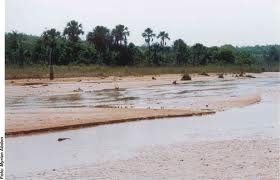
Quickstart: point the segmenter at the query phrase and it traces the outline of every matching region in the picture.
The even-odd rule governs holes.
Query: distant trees
[[[53,53],[54,55],[56,51],[57,41],[60,37],[60,32],[58,31],[54,28],[52,28],[52,29],[44,31],[42,35],[42,40],[45,45],[47,49],[47,53],[49,57],[50,73],[50,79],[52,80],[54,78],[53,61]]]
[[[63,32],[63,35],[66,36],[66,37],[69,41],[74,42],[74,43],[79,41],[80,39],[80,35],[84,34],[84,31],[82,29],[82,24],[80,24],[76,21],[74,20],[70,20],[72,21],[68,22]]]
[[[98,64],[105,63],[107,64],[106,59],[107,59],[106,56],[108,54],[111,41],[110,41],[111,39],[110,30],[107,28],[103,26],[96,26],[93,30],[93,31],[88,33],[86,38],[89,43],[94,44],[94,46],[98,53]]]
[[[219,48],[216,46],[211,47],[207,48],[207,53],[208,63],[213,63],[211,64],[218,63],[219,57]]]
[[[147,42],[148,48],[148,58],[150,62],[151,46],[151,42],[153,42],[153,37],[157,36],[155,35],[157,34],[154,34],[152,29],[150,28],[146,28],[144,32],[142,34],[143,39],[144,37],[146,44]]]
[[[191,47],[191,59],[192,65],[196,66],[199,65],[205,65],[207,62],[207,49],[203,44],[197,43]]]
[[[54,28],[45,30],[40,37],[23,34],[14,31],[5,34],[5,60],[6,64],[16,64],[22,66],[25,64],[54,64],[58,65],[79,64],[97,64],[115,66],[137,65],[158,66],[176,65],[195,66],[213,64],[234,64],[242,66],[245,65],[260,64],[264,66],[272,67],[280,61],[280,45],[255,46],[237,47],[230,45],[207,47],[199,42],[189,47],[182,39],[177,39],[170,46],[166,41],[171,40],[168,33],[164,31],[156,33],[149,27],[141,34],[146,45],[138,46],[127,40],[130,35],[129,28],[121,24],[117,25],[111,30],[104,26],[95,26],[86,36],[86,40],[82,40],[81,37],[84,33],[82,24],[74,20],[67,23],[62,34]],[[49,59],[51,56],[51,62]]]
[[[164,32],[166,31],[162,31],[158,34],[157,38],[160,39],[160,44],[163,48],[166,44],[166,40],[170,40],[168,33]]]
[[[173,49],[175,56],[175,64],[179,64],[177,65],[183,64],[187,64],[189,59],[190,53],[190,51],[188,51],[188,48],[185,42],[181,39],[176,39],[178,40],[175,40],[173,45]]]
[[[239,52],[236,57],[235,59],[235,63],[239,65],[250,65],[254,63],[255,59],[253,55],[248,52]]]
[[[6,61],[10,61],[12,63],[18,64],[22,66],[23,64],[23,47],[22,42],[24,38],[23,35],[24,34],[18,33],[15,31],[12,32],[5,35],[5,40],[6,46],[5,51]]]
[[[232,50],[228,48],[221,48],[219,53],[219,57],[218,57],[220,62],[228,64],[233,64],[235,61],[235,56],[233,50]]]
[[[114,44],[117,45],[122,45],[122,44],[126,46],[127,44],[127,37],[129,36],[130,32],[129,32],[127,27],[123,25],[120,24],[116,26],[112,31],[112,35]]]

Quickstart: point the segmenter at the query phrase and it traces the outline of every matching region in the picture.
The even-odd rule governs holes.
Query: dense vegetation
[[[97,26],[90,32],[86,36],[86,40],[81,40],[80,36],[84,33],[82,26],[79,22],[72,20],[66,26],[62,33],[53,28],[44,31],[40,37],[16,32],[10,32],[5,34],[5,62],[6,66],[17,64],[21,67],[40,64],[70,65],[88,65],[93,64],[97,65],[118,66],[189,66],[196,67],[196,66],[213,64],[220,65],[227,65],[231,64],[237,66],[258,66],[265,70],[270,70],[276,67],[279,71],[280,51],[280,46],[276,45],[237,47],[230,45],[207,47],[202,44],[197,43],[192,46],[188,46],[182,39],[175,40],[171,46],[167,46],[166,42],[170,40],[169,34],[163,30],[157,34],[150,28],[145,29],[142,34],[144,46],[137,46],[131,42],[128,44],[128,38],[130,34],[128,27],[122,25],[118,25],[111,30],[103,26]]]

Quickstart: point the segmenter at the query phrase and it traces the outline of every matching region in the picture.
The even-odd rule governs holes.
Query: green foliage
[[[228,65],[232,69],[243,70],[262,71],[260,70],[272,71],[279,70],[280,54],[280,45],[253,46],[237,47],[230,45],[207,47],[200,43],[197,43],[190,47],[181,39],[176,39],[170,47],[165,41],[170,40],[169,34],[163,30],[156,34],[151,28],[146,28],[142,34],[144,46],[137,46],[127,40],[130,34],[127,26],[119,24],[111,30],[103,26],[96,26],[92,31],[88,33],[85,40],[81,40],[80,37],[83,33],[82,24],[73,20],[66,24],[62,34],[54,28],[44,31],[40,37],[16,32],[10,32],[5,34],[5,63],[8,65],[20,65],[20,66],[36,64],[45,65],[49,64],[49,57],[51,53],[52,62],[56,65],[97,65],[120,66],[161,66],[184,66],[193,68],[198,67],[215,67],[214,70],[225,69]]]
[[[231,48],[223,47],[222,47],[219,52],[218,58],[219,60],[219,62],[229,64],[233,64],[235,60],[235,57],[234,52]]]
[[[164,31],[162,31],[158,34],[157,38],[160,39],[160,44],[163,48],[166,44],[166,40],[170,40],[169,35],[169,34]]]
[[[181,39],[177,39],[179,40],[174,41],[173,48],[175,59],[175,64],[179,64],[177,65],[183,64],[187,64],[190,57],[190,50],[183,40]]]
[[[191,47],[191,59],[192,65],[203,65],[207,64],[207,49],[203,44],[197,43],[195,45]]]
[[[67,39],[72,42],[78,42],[80,39],[79,35],[84,34],[84,31],[82,29],[82,24],[80,24],[76,21],[74,20],[70,20],[72,21],[68,22],[64,30],[63,35],[66,36]]]
[[[110,45],[110,30],[103,26],[96,26],[93,30],[93,31],[88,33],[87,36],[87,41],[90,43],[94,44],[95,47],[98,52],[102,55],[104,52],[105,54],[106,49],[108,49]]]
[[[116,45],[120,45],[124,44],[126,47],[127,43],[127,38],[130,34],[131,33],[127,30],[129,29],[123,25],[120,24],[116,26],[112,31],[111,36],[112,34],[113,43]]]
[[[236,64],[241,65],[245,64],[246,65],[250,65],[254,63],[255,61],[255,60],[254,56],[247,52],[239,52],[236,57],[235,62]]]

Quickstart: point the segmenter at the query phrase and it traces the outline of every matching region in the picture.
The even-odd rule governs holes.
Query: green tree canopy
[[[84,34],[84,31],[82,29],[82,24],[79,24],[77,21],[73,20],[69,22],[68,22],[64,30],[63,35],[67,37],[67,39],[71,41],[72,42],[78,42],[80,39],[79,35]]]
[[[199,64],[203,65],[207,63],[207,49],[203,44],[197,43],[191,47],[192,55],[192,64],[195,65],[199,65]]]
[[[170,40],[169,35],[169,34],[164,31],[162,31],[158,34],[157,38],[160,39],[160,44],[163,48],[166,44],[166,40]]]
[[[179,40],[175,40],[173,46],[173,50],[175,54],[175,64],[182,64],[182,63],[186,64],[188,60],[188,51],[186,43],[181,39],[177,39]]]
[[[107,28],[103,26],[96,26],[93,30],[93,31],[88,33],[87,36],[87,41],[90,43],[94,44],[97,51],[99,52],[103,52],[109,47],[110,41],[110,30]]]
[[[114,44],[119,45],[123,45],[121,44],[127,45],[127,38],[130,34],[129,30],[128,32],[128,27],[127,27],[123,25],[120,24],[118,25],[113,29],[111,34],[113,38]]]

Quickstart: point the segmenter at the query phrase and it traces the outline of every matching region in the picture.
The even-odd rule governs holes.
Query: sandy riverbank
[[[106,108],[83,108],[67,109],[63,109],[47,108],[49,109],[37,110],[31,110],[23,112],[18,112],[12,111],[16,114],[6,114],[6,135],[21,135],[33,133],[54,131],[61,130],[77,128],[100,125],[134,121],[141,120],[146,120],[167,117],[182,117],[203,115],[212,114],[216,112],[209,110],[202,110],[198,111],[192,110],[158,109],[128,109]]]
[[[275,180],[279,180],[279,139],[261,139],[253,140],[234,140],[210,142],[189,143],[175,144],[167,146],[155,146],[142,149],[137,156],[124,160],[117,160],[96,164],[88,164],[60,169],[44,170],[46,171],[29,173],[28,177],[32,179],[55,179],[59,178],[64,179],[94,179],[179,179],[197,179],[201,180],[216,179],[250,179]],[[9,175],[7,179],[13,179],[13,175]]]
[[[6,108],[6,135],[19,134],[34,132],[54,130],[58,130],[104,124],[155,118],[199,115],[211,113],[218,111],[235,107],[241,107],[259,102],[261,99],[261,93],[258,91],[252,91],[236,96],[209,96],[201,98],[189,105],[175,105],[175,108],[166,108],[164,103],[158,102],[163,109],[153,110],[155,107],[149,105],[143,108],[125,108],[126,106],[113,105],[114,108],[90,108],[86,107],[74,108],[44,108],[26,109],[22,108],[12,109]],[[153,87],[155,90],[167,85],[173,88],[180,89],[181,85],[204,82],[209,83],[219,81],[233,82],[238,83],[249,78],[237,78],[230,74],[225,75],[224,79],[218,79],[217,74],[210,74],[210,76],[203,76],[196,74],[192,74],[192,81],[180,81],[181,74],[172,75],[165,75],[155,76],[156,80],[152,80],[152,76],[134,77],[109,77],[104,79],[98,78],[78,78],[56,79],[52,81],[40,79],[6,80],[6,103],[10,98],[12,102],[20,98],[37,98],[44,97],[49,98],[52,102],[57,96],[74,95],[79,95],[87,92],[102,91],[105,89],[115,91],[116,87],[123,89],[132,89],[142,87]],[[274,73],[264,73],[260,74],[252,74],[258,78],[268,77],[278,75]],[[177,80],[178,84],[172,85],[173,80]],[[153,96],[148,101],[153,102]]]

